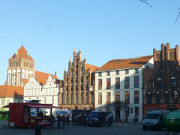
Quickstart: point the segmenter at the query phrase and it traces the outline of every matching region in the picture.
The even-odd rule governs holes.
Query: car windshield
[[[89,117],[93,118],[97,118],[101,115],[100,114],[99,112],[91,112],[89,115]]]
[[[148,119],[159,119],[160,115],[161,114],[147,114],[145,118]]]

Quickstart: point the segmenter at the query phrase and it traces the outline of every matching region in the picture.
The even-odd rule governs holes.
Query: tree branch
[[[142,2],[146,4],[150,7],[152,7],[148,2],[147,0],[139,0]]]
[[[175,24],[178,20],[180,15],[180,10],[178,13],[177,19],[176,17]],[[179,11],[180,9],[180,8],[178,9]]]

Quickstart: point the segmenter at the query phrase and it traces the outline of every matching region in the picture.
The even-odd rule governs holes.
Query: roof
[[[29,59],[31,60],[34,61],[32,58],[28,53],[27,50],[24,48],[24,46],[21,46],[20,49],[17,51],[18,55],[17,58],[24,58],[24,59]],[[14,59],[15,58],[15,54],[10,59]],[[28,55],[27,54],[28,54]],[[28,56],[29,55],[29,56]]]
[[[44,86],[46,84],[46,80],[47,80],[49,75],[52,75],[50,74],[38,71],[35,71],[35,76],[38,82],[43,84]],[[56,75],[53,75],[52,74],[53,78],[57,80],[58,79]]]
[[[121,69],[128,68],[141,67],[149,61],[153,56],[154,55],[149,55],[151,56],[145,56],[137,58],[123,59],[118,59],[112,60],[108,62],[98,69],[96,70],[99,71],[105,71],[110,70]]]
[[[23,104],[26,106],[32,108],[60,108],[58,107],[53,106],[50,104],[33,104],[29,103],[31,104]]]
[[[1,85],[0,88],[0,97],[4,97],[15,98],[23,98],[24,92],[24,87],[15,86],[7,85]]]
[[[85,68],[86,70],[90,68],[91,72],[93,72],[99,68],[99,67],[93,65],[87,64],[86,63]]]

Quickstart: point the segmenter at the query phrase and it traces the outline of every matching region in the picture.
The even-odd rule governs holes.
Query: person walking
[[[63,115],[62,120],[62,129],[65,129],[66,120],[65,115]]]

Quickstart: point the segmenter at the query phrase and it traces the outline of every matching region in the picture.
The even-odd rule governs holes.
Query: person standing
[[[69,113],[67,116],[67,125],[69,125]]]
[[[65,115],[63,115],[62,120],[62,129],[65,129],[66,120]]]
[[[54,128],[54,125],[55,119],[53,115],[51,115],[50,120],[51,124],[51,128]]]
[[[60,129],[61,127],[61,123],[60,125],[61,119],[61,118],[59,114],[58,115],[57,120],[58,118],[57,127],[58,128]]]

